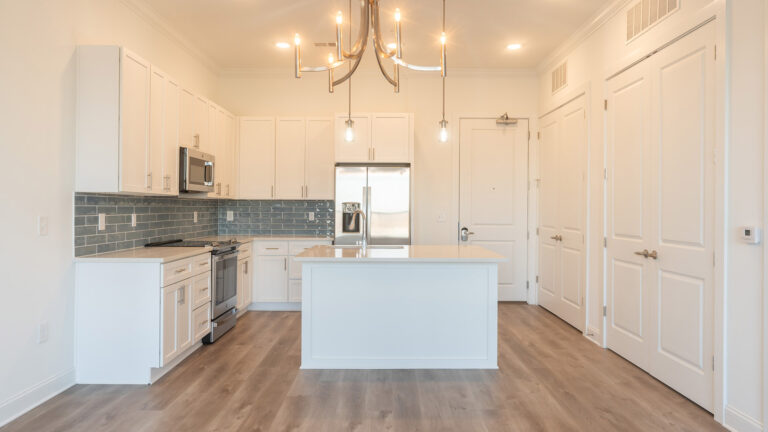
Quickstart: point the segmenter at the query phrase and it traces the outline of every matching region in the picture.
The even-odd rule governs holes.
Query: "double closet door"
[[[608,347],[708,410],[713,408],[713,360],[714,180],[714,23],[709,23],[607,82],[607,218],[606,279],[607,301],[606,334]]]
[[[539,241],[539,304],[583,332],[586,325],[585,291],[586,275],[585,229],[586,209],[587,124],[585,96],[582,95],[553,112],[540,119],[540,178],[539,190],[540,202]]]

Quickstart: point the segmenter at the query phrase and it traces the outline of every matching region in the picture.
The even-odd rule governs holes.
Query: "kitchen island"
[[[371,246],[365,249],[355,246],[317,246],[303,252],[294,258],[302,264],[302,369],[497,369],[497,267],[504,257],[482,247],[470,246]]]

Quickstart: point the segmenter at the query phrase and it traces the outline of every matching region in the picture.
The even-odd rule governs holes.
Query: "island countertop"
[[[365,249],[358,246],[328,246],[324,245],[311,248],[304,251],[296,256],[295,260],[301,262],[388,262],[453,263],[496,263],[505,262],[507,258],[488,249],[474,245],[421,245],[399,246],[369,246]]]

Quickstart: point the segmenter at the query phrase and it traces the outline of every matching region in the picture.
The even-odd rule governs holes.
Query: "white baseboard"
[[[53,376],[15,395],[0,403],[0,427],[10,422],[67,389],[75,384],[75,369],[73,368]]]
[[[248,309],[254,311],[301,311],[301,303],[277,302],[273,303],[252,303]]]
[[[735,432],[763,432],[763,425],[759,420],[755,419],[747,414],[742,412],[737,409],[730,406],[726,406],[723,422],[723,425],[728,429]]]

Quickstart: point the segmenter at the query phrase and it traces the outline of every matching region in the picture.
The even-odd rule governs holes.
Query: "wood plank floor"
[[[709,414],[618,356],[591,343],[577,331],[539,307],[508,303],[499,305],[499,371],[416,370],[374,371],[300,371],[300,314],[296,312],[248,312],[233,330],[214,345],[201,348],[153,386],[75,386],[4,427],[0,431],[282,431],[286,430],[321,431],[691,431],[723,430]]]

